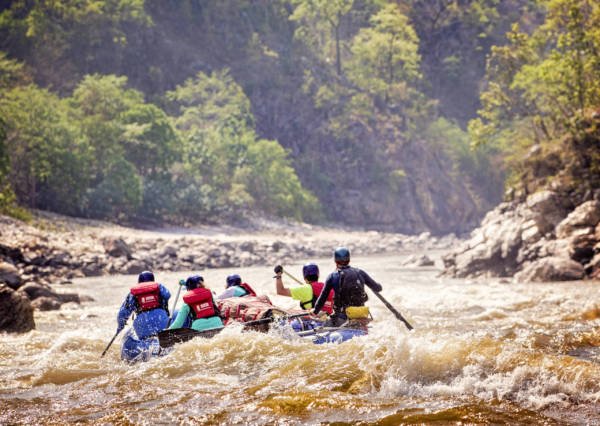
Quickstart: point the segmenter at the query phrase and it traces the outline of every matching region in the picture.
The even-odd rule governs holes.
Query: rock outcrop
[[[26,332],[35,328],[33,313],[33,308],[30,301],[23,293],[16,291],[4,284],[0,284],[0,331],[13,332]]]
[[[530,195],[524,202],[515,201],[504,203],[487,214],[480,227],[473,231],[470,239],[463,243],[461,247],[443,258],[446,274],[458,277],[479,277],[484,276],[514,277],[520,281],[550,281],[573,280],[600,277],[600,193],[590,195],[589,199],[576,206],[570,197],[557,191],[545,190]]]

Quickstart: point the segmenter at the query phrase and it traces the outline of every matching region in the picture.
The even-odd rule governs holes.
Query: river
[[[306,340],[284,340],[280,335],[228,330],[211,339],[198,339],[179,345],[167,356],[132,366],[119,361],[119,338],[103,359],[99,356],[116,330],[116,312],[135,276],[120,276],[80,279],[72,287],[96,300],[82,305],[65,305],[59,312],[36,312],[37,330],[21,335],[0,335],[0,424],[58,424],[69,423],[118,424],[357,424],[389,425],[404,424],[494,424],[600,424],[600,308],[596,305],[599,283],[506,284],[494,279],[480,282],[440,278],[436,269],[410,269],[399,266],[402,255],[354,258],[352,264],[362,268],[384,286],[383,294],[416,328],[410,333],[373,295],[368,303],[374,318],[370,334],[338,345],[314,345]],[[289,298],[276,296],[270,267],[201,270],[209,287],[220,292],[227,274],[236,272],[277,305],[290,308],[296,306]],[[156,274],[175,296],[176,284],[186,273]],[[331,260],[320,260],[322,273],[333,267]],[[301,264],[288,266],[288,270],[300,276]]]

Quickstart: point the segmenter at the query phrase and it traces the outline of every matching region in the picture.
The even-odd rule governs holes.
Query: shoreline
[[[137,274],[147,269],[158,273],[230,267],[267,266],[330,257],[335,247],[346,246],[356,256],[435,250],[447,250],[456,245],[458,240],[454,235],[434,237],[427,233],[412,236],[401,234],[327,227],[298,223],[262,220],[258,227],[242,228],[226,225],[183,228],[164,227],[152,230],[131,228],[100,221],[68,217],[46,212],[34,212],[34,219],[28,224],[6,216],[0,216],[0,287],[4,299],[16,308],[0,308],[8,323],[12,317],[31,317],[26,326],[16,327],[21,331],[33,326],[33,309],[40,311],[57,310],[63,303],[72,302],[79,303],[83,300],[71,285],[76,278],[100,276]],[[4,324],[0,324],[0,329],[12,329]],[[415,266],[426,266],[417,264],[421,260],[414,258]]]

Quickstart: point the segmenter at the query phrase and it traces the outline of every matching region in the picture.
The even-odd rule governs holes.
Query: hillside
[[[428,230],[437,234],[470,230],[487,209],[501,200],[503,169],[495,166],[497,152],[483,147],[471,152],[464,127],[479,103],[477,85],[484,77],[486,56],[493,45],[505,42],[505,32],[515,20],[538,21],[537,9],[525,1],[512,0],[499,5],[482,2],[398,2],[344,1],[340,2],[268,1],[177,2],[105,0],[81,3],[9,2],[0,8],[0,47],[6,78],[0,84],[6,143],[6,180],[20,205],[74,215],[124,221],[191,222],[240,221],[247,212],[413,233]],[[37,110],[39,117],[52,117],[50,121],[18,115],[24,110]],[[16,164],[29,164],[18,172]],[[29,146],[23,153],[15,146]]]

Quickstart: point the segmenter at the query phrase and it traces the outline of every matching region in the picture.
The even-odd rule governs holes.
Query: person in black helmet
[[[219,310],[215,303],[212,293],[205,285],[203,277],[199,275],[194,275],[187,278],[185,285],[187,291],[183,297],[184,305],[179,311],[173,323],[168,329],[182,328],[187,323],[191,322],[191,329],[198,331],[213,329],[223,327],[223,323],[221,319]]]
[[[320,294],[324,287],[323,283],[319,281],[319,269],[317,264],[311,262],[304,265],[302,269],[302,273],[306,284],[298,286],[286,288],[282,280],[283,267],[277,264],[274,269],[276,282],[276,291],[278,295],[288,296],[295,300],[298,300],[301,308],[307,310],[313,308],[316,300]],[[321,310],[328,314],[332,313],[333,299],[332,293]]]
[[[376,282],[363,270],[349,266],[350,260],[350,253],[348,249],[344,247],[338,247],[334,252],[334,259],[336,266],[336,270],[329,275],[325,282],[325,287],[316,301],[313,312],[317,314],[321,311],[331,291],[334,290],[333,306],[334,312],[330,317],[326,325],[336,327],[342,325],[350,319],[360,319],[368,316],[368,309],[355,309],[364,306],[368,298],[364,286],[366,285],[374,291],[379,292],[382,290],[382,286]]]
[[[149,271],[144,271],[138,275],[138,283],[132,287],[121,307],[118,314],[118,324],[117,333],[123,329],[128,319],[134,311],[137,314],[133,322],[133,327],[139,339],[145,339],[153,336],[166,327],[169,321],[168,302],[171,295],[168,289],[155,281],[154,274]]]
[[[242,281],[241,276],[237,274],[233,274],[226,277],[225,291],[216,298],[220,300],[234,297],[253,296],[257,295],[250,285]]]

